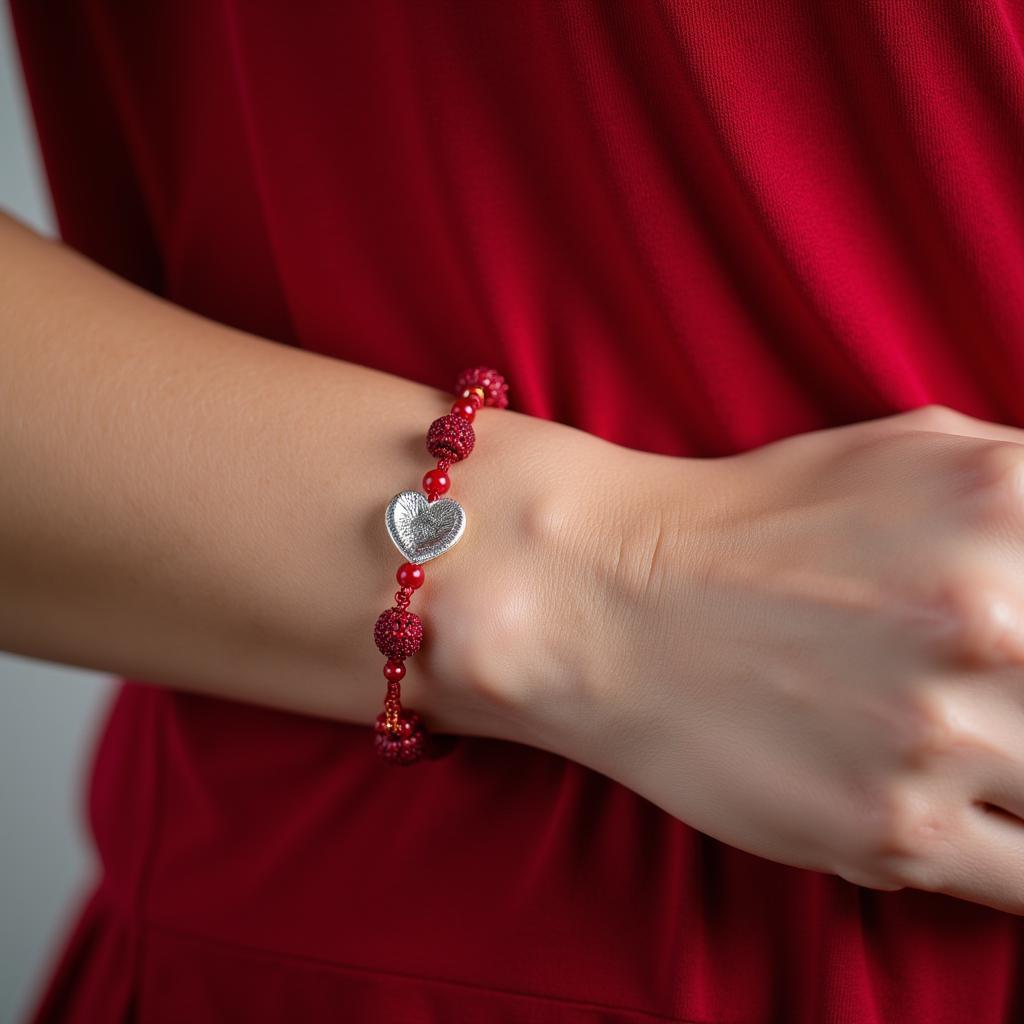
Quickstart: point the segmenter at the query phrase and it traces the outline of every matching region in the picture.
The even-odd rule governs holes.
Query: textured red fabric
[[[219,0],[148,4],[14,1],[13,11],[61,230],[69,244],[174,302],[262,335],[446,388],[465,365],[491,364],[508,373],[516,410],[569,423],[627,446],[690,457],[729,454],[798,432],[871,418],[937,400],[990,420],[1024,424],[1024,9],[1017,0],[600,2],[349,2],[293,5]],[[1019,918],[932,893],[868,891],[831,876],[778,865],[710,840],[599,773],[520,744],[469,738],[448,758],[400,772],[377,763],[368,729],[180,694],[126,681],[97,749],[90,814],[105,873],[37,1009],[37,1022],[285,1021],[762,1022],[853,1024],[1024,1021]]]

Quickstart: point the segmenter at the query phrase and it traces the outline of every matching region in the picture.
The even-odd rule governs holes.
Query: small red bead
[[[403,662],[390,659],[385,663],[383,670],[383,675],[389,681],[399,681],[404,677],[406,669]]]
[[[431,494],[438,495],[445,493],[450,489],[451,481],[447,473],[438,469],[433,469],[424,474],[422,481],[423,490],[427,493],[429,499]]]
[[[413,590],[418,589],[423,583],[425,578],[424,571],[421,565],[415,563],[405,562],[397,568],[396,579],[403,588],[407,587]]]
[[[476,403],[467,398],[459,398],[451,407],[451,412],[464,418],[469,422],[473,422],[478,405]]]

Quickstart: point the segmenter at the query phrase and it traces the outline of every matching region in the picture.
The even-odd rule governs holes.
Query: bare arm
[[[478,449],[452,473],[470,523],[457,549],[430,563],[418,599],[431,635],[403,680],[403,696],[435,729],[512,739],[554,751],[610,776],[694,827],[753,854],[885,889],[916,886],[1024,914],[1019,866],[1024,850],[1024,597],[1020,584],[1024,529],[1024,432],[933,406],[921,410],[790,438],[727,459],[681,459],[630,450],[566,426],[508,411],[480,413]],[[381,707],[383,663],[370,638],[376,614],[391,603],[398,558],[381,526],[384,503],[398,490],[417,486],[425,467],[424,428],[449,405],[447,393],[219,326],[146,294],[10,221],[0,219],[0,645],[16,652],[116,672],[212,694],[369,724]]]
[[[428,423],[449,410],[451,394],[385,373],[268,341],[192,314],[120,280],[67,248],[0,216],[0,647],[10,651],[282,708],[370,724],[380,708],[385,686],[371,628],[378,613],[393,603],[395,567],[402,561],[383,531],[383,507],[395,492],[416,487],[432,462],[423,441]],[[414,601],[434,638],[402,681],[404,702],[427,713],[434,728],[469,731],[482,727],[479,692],[467,700],[451,659],[470,624],[466,612],[444,617],[445,587],[490,586],[488,560],[521,548],[555,467],[544,448],[601,443],[579,431],[513,412],[486,409],[476,418],[478,445],[470,458],[454,466],[452,496],[462,500],[470,523],[458,548],[426,565],[427,582]],[[553,564],[552,533],[533,530],[529,558]]]

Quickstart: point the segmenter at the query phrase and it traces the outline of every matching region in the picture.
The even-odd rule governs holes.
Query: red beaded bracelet
[[[374,639],[378,650],[388,658],[382,671],[387,681],[384,711],[375,719],[375,750],[388,764],[410,765],[425,757],[438,757],[442,751],[417,712],[401,708],[400,681],[405,675],[404,660],[419,651],[424,634],[420,617],[408,610],[412,593],[424,583],[423,563],[447,551],[461,538],[465,527],[465,514],[459,502],[440,496],[450,490],[449,466],[465,458],[472,452],[476,438],[472,424],[477,410],[484,406],[506,409],[508,385],[501,374],[492,368],[478,367],[462,371],[454,388],[457,398],[449,413],[433,421],[427,431],[426,448],[439,461],[422,478],[423,491],[402,491],[387,506],[385,517],[387,532],[405,560],[395,574],[400,587],[395,596],[395,605],[381,613],[374,626]]]

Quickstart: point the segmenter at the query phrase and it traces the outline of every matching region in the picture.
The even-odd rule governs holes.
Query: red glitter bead
[[[394,765],[409,765],[421,759],[426,752],[428,734],[417,712],[403,708],[399,713],[399,729],[397,737],[387,731],[385,713],[379,714],[374,725],[376,751],[383,760]]]
[[[477,408],[479,403],[466,398],[459,398],[451,407],[451,412],[456,415],[460,416],[469,422],[473,422]]]
[[[406,670],[403,662],[389,659],[385,664],[383,668],[383,675],[389,681],[399,681],[404,677]]]
[[[436,458],[447,458],[454,462],[468,457],[474,447],[475,435],[472,425],[461,416],[450,413],[433,421],[428,430],[426,444],[428,451]]]
[[[424,474],[422,481],[423,490],[429,495],[433,494],[436,496],[445,493],[450,489],[451,481],[447,473],[439,469],[433,469]]]
[[[402,608],[392,607],[382,612],[375,623],[374,632],[374,639],[379,651],[392,660],[402,660],[415,654],[421,646],[423,635],[422,622],[416,614]]]
[[[481,387],[485,393],[485,406],[503,409],[508,407],[508,386],[502,374],[490,367],[476,367],[463,371],[459,376],[454,390],[456,394],[461,394],[466,388]]]
[[[396,579],[403,588],[411,588],[411,590],[416,590],[423,584],[425,577],[423,567],[418,564],[408,562],[404,562],[398,568],[396,572]]]

